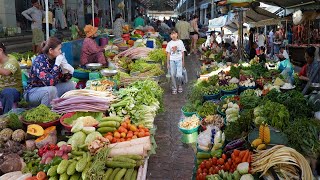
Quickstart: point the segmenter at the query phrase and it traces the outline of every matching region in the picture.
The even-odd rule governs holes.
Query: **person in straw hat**
[[[83,65],[85,65],[89,63],[100,63],[104,65],[107,65],[107,62],[104,55],[104,48],[99,46],[94,39],[97,35],[98,28],[91,25],[86,25],[84,29],[84,31],[86,35],[86,37],[83,42],[80,60],[80,64]]]

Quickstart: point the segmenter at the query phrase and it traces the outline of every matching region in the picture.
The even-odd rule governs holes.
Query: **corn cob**
[[[264,140],[264,127],[265,127],[262,123],[259,128],[259,138],[262,140]]]
[[[256,139],[251,143],[254,148],[258,147],[261,143],[262,145],[262,140],[259,138]]]
[[[266,124],[264,125],[263,134],[263,140],[265,144],[269,144],[270,142],[270,129],[268,125]]]

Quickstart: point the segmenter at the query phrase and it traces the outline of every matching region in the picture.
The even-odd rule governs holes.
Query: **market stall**
[[[156,130],[154,123],[155,116],[164,109],[162,99],[163,91],[158,83],[160,76],[164,75],[163,66],[167,56],[162,48],[162,41],[155,32],[149,32],[147,27],[145,31],[137,30],[129,35],[129,39],[125,36],[120,40],[114,40],[111,44],[107,45],[105,55],[116,66],[107,68],[87,65],[87,69],[78,69],[79,72],[87,73],[88,77],[81,89],[69,91],[51,102],[51,108],[44,105],[30,108],[26,105],[0,117],[0,140],[1,144],[0,169],[0,179],[9,179],[7,178],[33,180],[56,179],[146,179],[149,155],[155,154],[156,144],[154,137]],[[81,39],[70,42],[64,43],[62,48],[71,64],[76,65],[76,55],[81,47]],[[26,63],[25,68],[32,65],[33,54],[23,54],[14,53],[13,56],[20,60],[21,66]]]
[[[210,69],[207,63],[203,67],[199,78],[193,85],[188,95],[187,103],[181,109],[184,116],[178,125],[181,132],[183,142],[192,144],[195,148],[195,158],[194,179],[233,179],[237,180],[244,179],[268,178],[273,179],[313,179],[315,166],[314,160],[319,156],[319,145],[318,136],[320,132],[320,124],[314,113],[318,111],[315,102],[315,96],[311,94],[307,99],[301,92],[300,83],[295,74],[293,84],[286,75],[277,70],[277,65],[270,61],[263,65],[256,58],[247,63],[243,63],[228,65],[221,60],[221,56],[215,55],[211,62]],[[311,88],[317,91],[316,87]]]

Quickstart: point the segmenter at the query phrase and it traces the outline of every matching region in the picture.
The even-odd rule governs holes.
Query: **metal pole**
[[[95,26],[94,19],[94,8],[95,4],[94,6],[94,0],[92,0],[91,9],[92,7],[92,22],[93,26]]]
[[[112,1],[110,0],[110,10],[111,24],[113,29],[113,12],[112,7],[113,9],[112,5]]]
[[[45,13],[46,23],[46,38],[48,41],[49,37],[49,20],[48,13],[49,9],[48,0],[45,0],[45,7],[46,15]]]
[[[186,0],[186,12],[185,10],[186,15],[186,19],[188,19],[187,15],[188,5],[188,0]]]
[[[194,0],[194,14],[195,16],[196,6],[196,0]]]
[[[243,45],[243,10],[241,7],[241,10],[240,8],[238,12],[239,16],[239,29],[238,34],[239,38],[238,47],[239,56],[240,60],[243,60],[243,48],[244,50]]]

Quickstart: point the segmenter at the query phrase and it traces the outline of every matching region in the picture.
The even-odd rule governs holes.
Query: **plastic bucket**
[[[108,45],[108,38],[101,38],[99,39],[100,43],[100,46],[104,46]]]
[[[146,46],[150,48],[154,48],[154,41],[148,40],[147,39]]]

